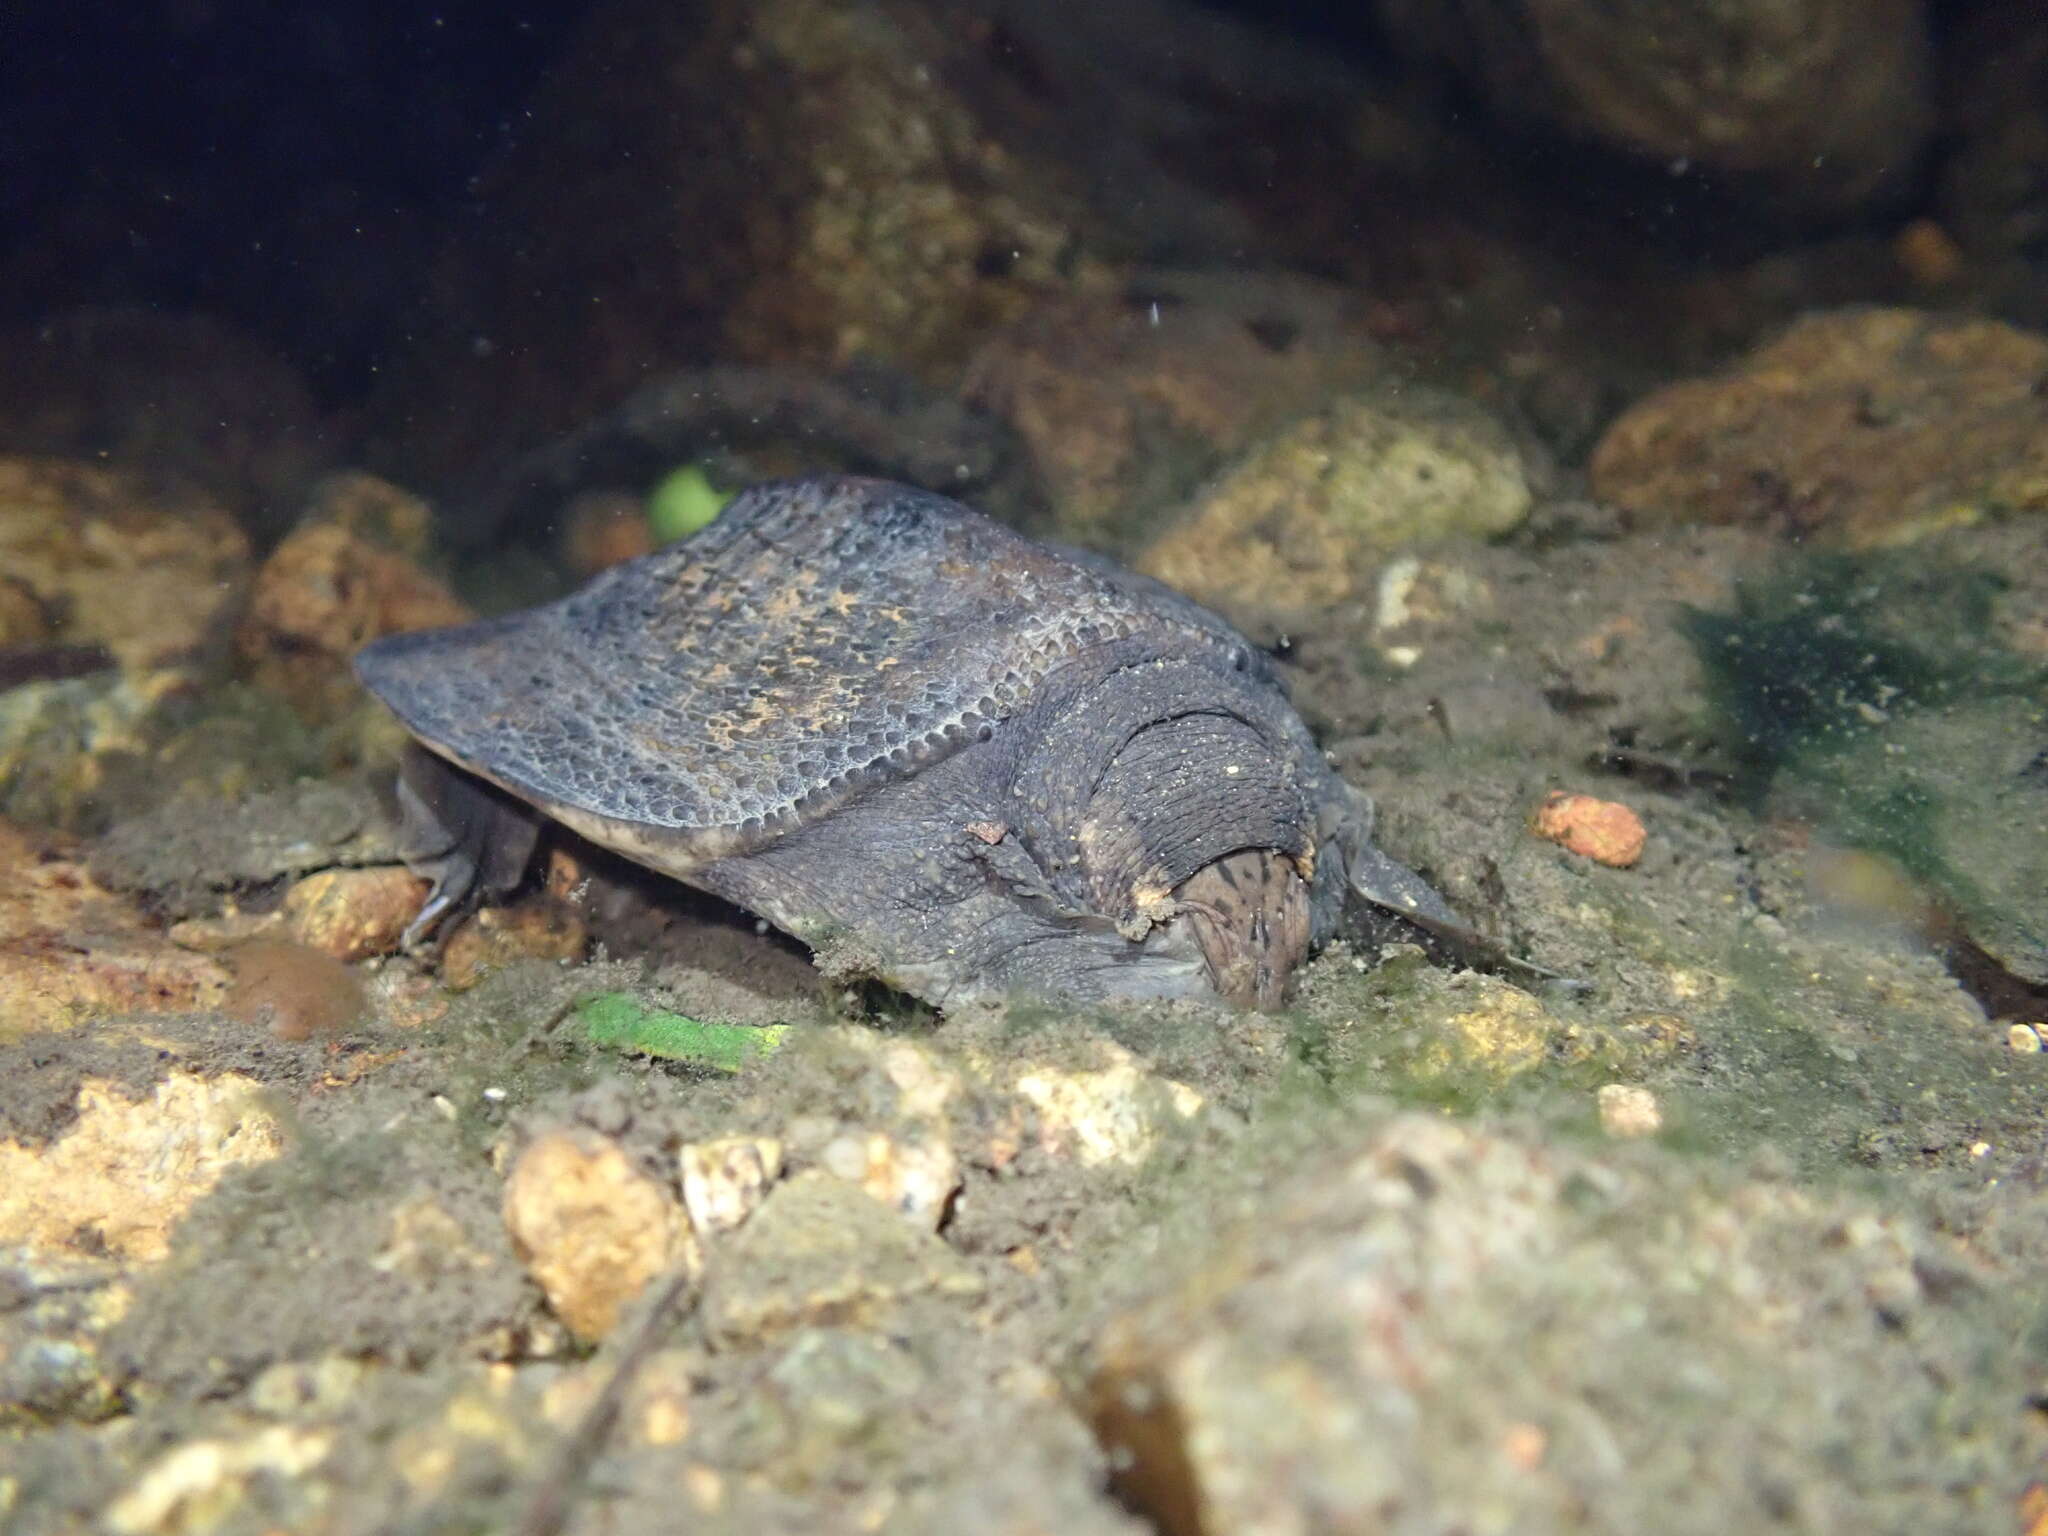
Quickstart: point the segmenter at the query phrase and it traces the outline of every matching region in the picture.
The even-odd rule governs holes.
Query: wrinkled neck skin
[[[1200,954],[1210,987],[1241,1005],[1277,1007],[1288,979],[1316,941],[1315,872],[1319,849],[1317,803],[1324,771],[1313,744],[1271,680],[1249,670],[1253,658],[1206,649],[1090,668],[1052,682],[1033,711],[1015,722],[1011,833],[1066,906],[1106,921],[1126,943]]]

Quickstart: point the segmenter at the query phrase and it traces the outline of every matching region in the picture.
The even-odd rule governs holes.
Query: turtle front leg
[[[402,948],[415,954],[425,947],[437,926],[451,912],[472,899],[487,901],[503,897],[519,885],[532,858],[540,828],[539,815],[524,803],[413,743],[401,757],[397,793],[401,813],[400,852],[410,870],[433,883],[429,895],[401,937]]]

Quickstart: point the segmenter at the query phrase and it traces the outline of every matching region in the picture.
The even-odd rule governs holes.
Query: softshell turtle
[[[533,847],[536,811],[629,858],[744,907],[811,944],[835,973],[874,975],[935,1003],[1014,993],[1094,999],[1220,994],[1238,1003],[1275,1006],[1295,966],[1339,928],[1350,895],[1450,932],[1462,924],[1424,881],[1372,846],[1372,804],[1331,772],[1261,652],[1221,619],[1164,586],[1092,556],[1036,543],[947,498],[879,480],[815,478],[755,486],[697,534],[605,572],[565,600],[479,624],[385,637],[359,653],[357,674],[433,755],[413,753],[402,788],[416,869],[435,881],[415,936],[475,889],[492,894],[516,883]]]

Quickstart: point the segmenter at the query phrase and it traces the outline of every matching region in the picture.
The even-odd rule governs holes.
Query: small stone
[[[1129,1052],[1106,1041],[1101,1048],[1111,1064],[1096,1070],[1074,1070],[1046,1065],[1029,1066],[1014,1078],[1014,1090],[1037,1110],[1042,1145],[1055,1156],[1072,1158],[1089,1167],[1115,1162],[1134,1166],[1148,1159],[1167,1129],[1193,1116],[1205,1103],[1202,1094],[1187,1085],[1152,1074]]]
[[[1440,1043],[1425,1050],[1422,1063],[1438,1070],[1478,1068],[1504,1079],[1531,1069],[1543,1060],[1553,1038],[1561,1032],[1559,1021],[1532,995],[1491,977],[1476,980],[1477,1005],[1458,1010],[1445,1018]]]
[[[2041,1052],[2043,1048],[2041,1030],[2043,1026],[2017,1023],[2009,1027],[2007,1037],[2009,1048],[2016,1053],[2032,1054]]]
[[[846,1133],[827,1144],[820,1156],[820,1165],[918,1224],[934,1231],[940,1226],[961,1184],[959,1161],[941,1126],[912,1124],[907,1135],[875,1131]]]
[[[188,1441],[163,1454],[134,1486],[111,1503],[102,1514],[102,1525],[121,1536],[204,1529],[243,1502],[253,1484],[297,1480],[325,1461],[335,1441],[335,1431],[273,1424],[239,1440],[205,1439]]]
[[[523,959],[574,961],[582,959],[588,944],[588,929],[580,916],[559,903],[543,899],[508,907],[485,907],[459,924],[443,949],[441,961],[443,983],[457,992],[474,986],[491,971]]]
[[[679,1172],[684,1206],[699,1237],[707,1238],[737,1228],[753,1213],[784,1169],[783,1143],[772,1137],[735,1136],[706,1142],[685,1144],[678,1153]]]
[[[1647,833],[1639,816],[1627,806],[1582,794],[1554,791],[1539,809],[1534,820],[1537,834],[1577,854],[1613,868],[1627,868],[1637,863],[1644,849]]]
[[[388,1027],[414,1030],[437,1022],[447,1014],[450,1004],[445,990],[432,978],[409,966],[388,965],[369,978],[364,991],[378,1021]]]
[[[292,938],[340,961],[354,961],[394,952],[405,929],[419,911],[428,890],[427,884],[399,865],[372,868],[323,870],[299,880],[285,895],[283,909]]]
[[[584,1343],[597,1342],[612,1330],[622,1311],[650,1282],[679,1262],[698,1268],[702,1261],[682,1208],[665,1186],[638,1168],[618,1144],[589,1131],[558,1130],[544,1135],[524,1148],[512,1165],[504,1194],[504,1217],[514,1248],[546,1295],[554,1312]]]
[[[1625,1139],[1655,1135],[1662,1127],[1661,1109],[1655,1094],[1649,1089],[1636,1085],[1615,1083],[1602,1086],[1596,1096],[1602,1129],[1610,1136]]]
[[[1895,258],[1916,285],[1936,289],[1952,282],[1963,272],[1967,258],[1954,238],[1934,219],[1920,218],[1908,222],[1893,238],[1892,247]]]
[[[1508,1426],[1501,1440],[1502,1453],[1511,1465],[1524,1472],[1533,1472],[1540,1467],[1547,1453],[1549,1438],[1541,1426],[1525,1421],[1520,1421]]]
[[[711,1251],[700,1315],[711,1338],[725,1346],[755,1345],[809,1326],[872,1326],[908,1298],[931,1294],[977,1299],[984,1289],[981,1277],[935,1236],[903,1220],[856,1187],[821,1169],[810,1169],[777,1186],[747,1223]]]

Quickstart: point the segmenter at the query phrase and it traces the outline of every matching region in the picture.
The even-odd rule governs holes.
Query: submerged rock
[[[1782,217],[1805,220],[1829,217],[1910,188],[1910,170],[1933,123],[1928,37],[1915,0],[1723,0],[1707,6],[1672,0],[1617,9],[1543,0],[1481,0],[1449,8],[1423,0],[1388,0],[1380,12],[1395,40],[1411,52],[1451,66],[1499,115],[1683,170],[1690,164],[1763,200]]]
[[[591,1343],[609,1334],[622,1312],[652,1281],[678,1264],[695,1269],[703,1263],[688,1220],[667,1184],[636,1168],[619,1145],[593,1133],[566,1130],[545,1134],[527,1145],[513,1163],[505,1188],[505,1221],[515,1249],[545,1292],[554,1311],[578,1338]]]
[[[1953,1525],[1960,1507],[2003,1508],[2022,1426],[2014,1406],[2025,1366],[1992,1366],[1977,1350],[1999,1327],[1964,1250],[1856,1206],[1773,1182],[1740,1181],[1641,1156],[1588,1157],[1429,1117],[1401,1117],[1371,1125],[1259,1198],[1255,1219],[1195,1247],[1184,1280],[1108,1325],[1097,1343],[1089,1400],[1123,1494],[1173,1536],[1325,1530],[1576,1530],[1893,1529]],[[1819,1458],[1833,1459],[1836,1476],[1814,1477]]]
[[[0,1140],[0,1246],[20,1246],[43,1258],[160,1260],[169,1252],[172,1233],[187,1210],[231,1168],[274,1159],[284,1151],[284,1124],[264,1105],[261,1084],[235,1073],[209,1079],[176,1069],[148,1096],[131,1100],[108,1083],[87,1080],[78,1091],[78,1119],[60,1138],[42,1147]]]
[[[1235,616],[1247,613],[1297,618],[1359,598],[1369,587],[1377,561],[1419,544],[1506,533],[1526,518],[1533,500],[1522,456],[1506,431],[1480,408],[1449,394],[1413,387],[1341,399],[1268,439],[1223,474],[1143,556],[1140,569]]]
[[[1810,315],[1717,376],[1674,383],[1641,400],[1612,424],[1595,450],[1590,469],[1594,491],[1624,508],[1637,528],[1666,528],[1696,522],[1765,526],[1793,538],[1860,547],[1906,544],[1943,529],[2048,508],[2048,400],[2039,383],[2048,373],[2048,337],[1992,321],[1901,309],[1854,309]]]
[[[91,1017],[122,1012],[192,1010],[221,1000],[229,976],[216,960],[179,949],[156,931],[130,901],[102,887],[62,845],[40,840],[0,821],[0,1043],[40,1030],[73,1028]]]
[[[1007,421],[1021,437],[1051,506],[1051,526],[1063,539],[1122,556],[1134,555],[1198,486],[1264,434],[1377,376],[1387,365],[1356,297],[1336,287],[1265,274],[1148,273],[1130,281],[1120,293],[1056,294],[983,343],[969,367],[964,395]]]
[[[908,1300],[929,1295],[973,1300],[984,1290],[981,1277],[937,1238],[913,1225],[852,1183],[816,1168],[777,1186],[746,1223],[711,1251],[700,1312],[707,1332],[725,1348],[756,1346],[808,1326],[873,1326]]]
[[[237,650],[251,680],[287,699],[305,720],[329,722],[361,707],[363,700],[349,671],[349,661],[363,645],[384,635],[466,622],[475,615],[411,558],[363,529],[392,524],[394,505],[401,538],[417,503],[379,482],[368,482],[389,494],[377,497],[361,486],[317,503],[307,519],[274,550],[258,572],[248,612],[236,635]]]
[[[23,595],[44,614],[45,632],[28,638],[102,646],[130,676],[171,669],[196,676],[224,659],[223,645],[250,580],[250,550],[245,537],[227,512],[191,492],[166,491],[137,474],[64,460],[0,457],[0,569],[19,603]]]

